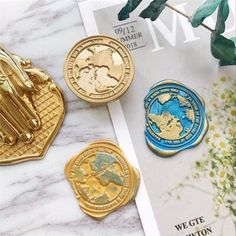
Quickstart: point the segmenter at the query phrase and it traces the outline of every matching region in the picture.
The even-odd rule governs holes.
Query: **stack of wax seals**
[[[31,61],[23,59],[9,52],[0,46],[0,165],[11,164],[33,159],[41,159],[45,153],[58,131],[64,118],[65,112],[65,106],[63,96],[58,86],[53,81],[50,76],[32,64]]]
[[[99,104],[102,103],[106,103],[117,99],[129,88],[134,76],[134,65],[129,50],[122,43],[115,39],[107,36],[100,36],[95,36],[89,37],[77,43],[69,52],[66,59],[64,69],[64,77],[69,87],[75,95],[86,101]]]
[[[65,171],[66,176],[72,187],[79,202],[81,209],[90,216],[96,219],[102,219],[110,213],[134,200],[140,184],[140,176],[139,172],[135,167],[131,166],[125,157],[123,152],[118,145],[112,142],[104,140],[100,140],[91,144],[85,149],[75,156],[66,164]]]
[[[201,142],[208,128],[208,123],[203,99],[193,90],[179,82],[171,80],[164,80],[157,83],[151,87],[144,101],[146,121],[146,126],[145,135],[146,141],[151,150],[161,156],[171,156],[181,151],[195,146]]]

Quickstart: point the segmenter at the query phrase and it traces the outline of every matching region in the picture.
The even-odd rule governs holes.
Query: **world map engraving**
[[[85,101],[98,104],[102,104],[116,100],[127,91],[134,77],[134,64],[130,53],[127,47],[118,40],[109,36],[99,35],[94,36],[82,40],[75,44],[68,54],[66,58],[64,69],[64,77],[67,84],[74,94]]]
[[[76,81],[78,84],[85,92],[88,96],[92,94],[99,94],[110,91],[118,85],[123,73],[124,69],[124,65],[123,60],[119,54],[119,53],[115,51],[111,48],[106,46],[100,45],[92,46],[83,50],[77,57],[74,64],[74,70]]]
[[[152,127],[157,134],[162,138],[168,140],[175,140],[179,139],[189,133],[194,122],[194,111],[190,103],[183,97],[179,95],[166,93],[159,95],[151,107],[148,116],[152,124]]]
[[[94,158],[90,158],[85,160],[76,170],[76,182],[77,182],[81,192],[91,203],[100,204],[106,204],[110,202],[116,198],[122,189],[124,182],[124,176],[120,165],[117,160],[113,155],[103,152],[98,152]]]

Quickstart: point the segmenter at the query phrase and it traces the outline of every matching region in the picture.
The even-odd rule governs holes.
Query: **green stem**
[[[181,15],[185,17],[190,21],[190,16],[189,16],[183,12],[174,7],[168,3],[165,3],[166,7],[167,7],[175,11]],[[215,31],[203,23],[201,23],[201,25],[210,31],[212,32]]]

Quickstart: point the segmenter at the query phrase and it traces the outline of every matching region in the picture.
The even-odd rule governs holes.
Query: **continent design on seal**
[[[169,99],[163,100],[163,95],[158,96],[152,107],[148,116],[152,122],[156,125],[156,131],[161,138],[170,140],[174,140],[179,139],[185,135],[189,133],[194,121],[194,111],[190,104],[184,98],[174,94],[168,94]]]
[[[124,70],[124,65],[123,60],[119,54],[119,53],[106,46],[102,46],[96,45],[98,46],[92,46],[87,49],[84,49],[77,57],[74,64],[74,70],[76,81],[81,88],[89,95],[94,94],[99,94],[111,90],[118,85],[119,81],[120,80]]]
[[[76,174],[77,178],[76,180],[78,183],[82,192],[90,202],[97,204],[106,204],[110,202],[118,195],[121,190],[123,183],[123,176],[122,171],[115,157],[110,154],[103,152],[98,152],[93,160],[87,161],[86,160],[76,169],[77,173]]]
[[[116,39],[108,36],[98,35],[89,37],[80,41],[74,45],[67,55],[64,67],[64,77],[68,86],[76,96],[88,102],[99,104],[110,102],[115,100],[125,93],[130,86],[134,76],[134,65],[131,54],[126,46]]]
[[[146,141],[149,147],[160,156],[171,156],[182,150],[192,147],[200,143],[206,132],[208,127],[203,100],[192,90],[187,88],[182,84],[178,82],[170,80],[162,81],[154,85],[150,90],[144,101],[146,113],[146,126],[145,135]]]
[[[66,163],[65,170],[66,176],[71,185],[76,197],[79,201],[79,205],[82,210],[83,211],[90,216],[98,220],[103,218],[112,212],[134,200],[139,188],[140,182],[140,175],[138,170],[134,167],[130,165],[123,152],[117,144],[107,140],[99,140],[92,143],[86,148]]]

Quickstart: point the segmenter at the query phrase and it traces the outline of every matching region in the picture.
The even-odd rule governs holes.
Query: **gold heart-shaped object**
[[[59,87],[55,84],[50,76],[40,69],[34,66],[29,60],[25,60],[17,56],[10,53],[5,49],[0,46],[0,165],[13,164],[29,160],[42,159],[57,133],[63,121],[65,114],[65,105],[62,92]]]

